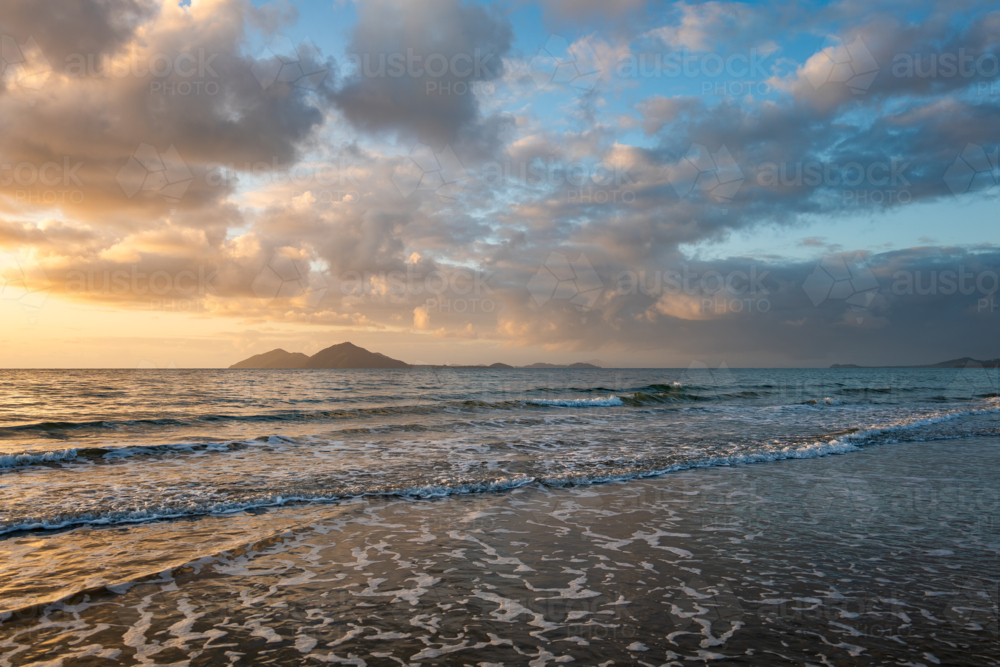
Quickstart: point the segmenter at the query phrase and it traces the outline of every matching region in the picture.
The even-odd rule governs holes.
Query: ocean
[[[997,369],[721,369],[689,369],[129,370],[8,370],[0,383],[0,665],[24,665],[71,658],[153,664],[299,664],[305,659],[350,664],[541,664],[578,660],[577,664],[663,664],[672,660],[749,660],[756,649],[746,633],[758,623],[754,641],[795,662],[834,658],[895,662],[962,645],[974,664],[997,664],[996,593],[1000,543],[996,522],[1000,409]],[[834,578],[820,592],[798,590],[824,559],[851,552],[864,542],[864,554],[827,570],[879,568],[898,607],[832,608]],[[795,629],[774,629],[749,581],[777,600],[838,613],[797,617]],[[913,537],[930,540],[962,523],[968,554],[949,544],[891,564]],[[918,632],[900,645],[851,624],[871,614]],[[941,586],[941,605],[906,606],[905,597],[925,598],[933,580],[951,567],[964,578]],[[971,580],[978,607],[947,606]],[[856,594],[889,600],[876,576]],[[945,483],[932,481],[951,466],[965,466]],[[968,496],[957,508],[940,504],[956,494]]]

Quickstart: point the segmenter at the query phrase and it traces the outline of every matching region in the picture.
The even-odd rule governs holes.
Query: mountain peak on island
[[[279,348],[266,353],[256,355],[230,366],[229,369],[367,369],[411,368],[409,364],[389,357],[380,353],[371,352],[348,341],[325,348],[310,357],[300,352],[291,353]]]

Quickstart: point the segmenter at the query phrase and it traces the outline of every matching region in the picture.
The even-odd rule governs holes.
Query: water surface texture
[[[28,665],[68,657],[153,664],[197,664],[200,655],[232,664],[322,662],[414,664],[433,659],[455,664],[546,663],[568,656],[581,661],[706,660],[754,656],[764,632],[769,655],[795,662],[830,659],[905,662],[926,652],[950,661],[967,649],[982,663],[996,639],[996,461],[1000,416],[996,369],[720,370],[502,370],[444,369],[321,371],[7,371],[0,385],[0,637],[5,665]]]
[[[350,496],[399,494],[425,496],[507,489],[533,482],[560,485],[635,478],[688,467],[795,458],[847,452],[881,442],[997,434],[999,405],[996,370],[731,370],[724,368],[683,370],[480,370],[446,369],[320,371],[6,371],[0,386],[0,532],[90,524],[111,524],[250,509],[301,501],[327,501]]]

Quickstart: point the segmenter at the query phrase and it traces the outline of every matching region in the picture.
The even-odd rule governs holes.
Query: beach
[[[202,556],[178,564],[116,579],[112,566],[92,588],[55,603],[4,613],[0,631],[3,665],[58,664],[426,664],[471,665],[526,664],[661,665],[708,661],[717,664],[998,664],[997,596],[1000,567],[999,500],[995,472],[1000,461],[1000,439],[981,437],[881,445],[845,455],[685,470],[645,479],[559,488],[534,483],[500,493],[461,494],[432,499],[358,498],[333,504],[289,506],[196,521],[186,529],[171,521],[105,528],[80,528],[107,545],[107,563],[128,562],[129,545],[176,544]],[[29,534],[0,543],[24,563],[54,561],[46,540]],[[74,567],[97,572],[98,562],[78,562]],[[239,544],[240,535],[260,538]]]

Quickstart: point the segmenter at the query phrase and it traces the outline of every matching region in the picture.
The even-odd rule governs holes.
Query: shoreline
[[[272,658],[279,664],[358,661],[374,664],[435,658],[442,664],[489,662],[549,664],[568,656],[580,664],[726,660],[821,661],[820,654],[864,664],[931,655],[949,665],[977,656],[978,664],[997,664],[996,589],[1000,547],[997,491],[989,472],[1000,463],[1000,441],[993,437],[864,448],[852,455],[694,469],[643,479],[566,488],[531,485],[503,493],[464,495],[425,500],[400,498],[360,499],[340,504],[287,507],[252,516],[216,516],[207,523],[273,529],[253,545],[243,543],[128,584],[75,597],[34,612],[51,621],[72,617],[89,630],[108,625],[88,639],[121,658],[160,655],[168,644],[185,647],[156,658],[170,661],[196,651],[214,653],[213,641],[245,655],[242,664]],[[18,633],[32,634],[40,619],[24,613],[0,624],[0,640],[7,650],[21,646]],[[200,521],[138,524],[125,530],[144,542],[152,533],[173,525],[177,538]],[[56,643],[59,656],[77,653],[70,630]],[[28,648],[10,654],[13,666],[41,658]],[[947,642],[968,647],[952,654]]]

